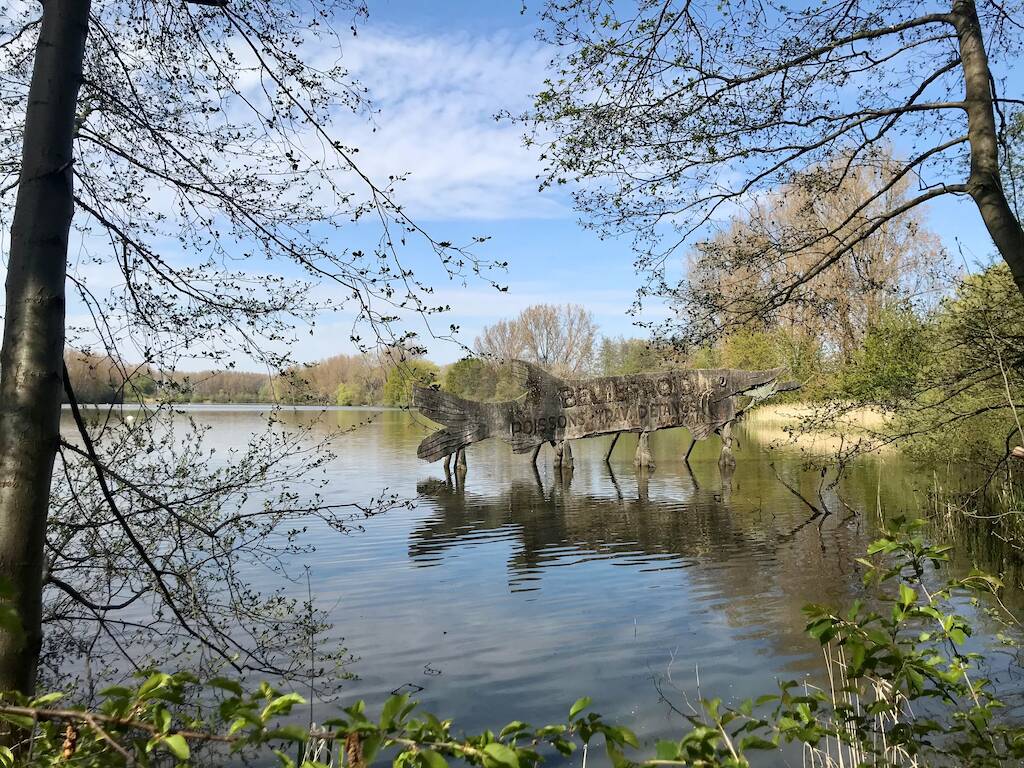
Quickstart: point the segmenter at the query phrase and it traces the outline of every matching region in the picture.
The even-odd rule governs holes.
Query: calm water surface
[[[364,698],[373,709],[392,691],[411,691],[427,707],[470,731],[525,718],[536,724],[560,721],[576,697],[590,695],[598,712],[635,730],[645,742],[679,735],[680,719],[662,697],[683,709],[700,694],[732,701],[774,690],[776,679],[821,679],[820,649],[803,633],[802,605],[811,602],[845,605],[861,592],[861,568],[854,562],[877,531],[879,500],[888,513],[916,512],[935,477],[914,475],[895,458],[862,462],[838,490],[859,515],[846,513],[834,494],[825,498],[836,512],[821,523],[779,481],[772,467],[812,498],[819,478],[802,470],[799,451],[767,451],[751,431],[740,429],[736,472],[724,479],[717,466],[718,439],[707,440],[695,449],[689,471],[680,459],[689,441],[684,431],[658,432],[651,441],[658,468],[639,474],[631,465],[636,436],[622,436],[609,467],[603,460],[609,437],[574,442],[575,471],[554,471],[546,448],[535,472],[527,456],[516,456],[496,439],[470,447],[465,482],[446,482],[441,464],[426,465],[416,458],[416,446],[429,429],[407,412],[382,410],[371,423],[338,441],[338,458],[327,467],[331,501],[365,501],[385,488],[417,501],[413,509],[399,509],[366,521],[361,533],[316,533],[316,551],[295,565],[309,565],[316,604],[330,608],[337,632],[354,658],[342,698]],[[210,439],[228,446],[265,426],[259,408],[192,408],[194,418],[211,426]],[[316,423],[318,433],[366,420],[366,410],[297,411],[284,415],[295,423]],[[321,719],[337,709],[322,706]]]

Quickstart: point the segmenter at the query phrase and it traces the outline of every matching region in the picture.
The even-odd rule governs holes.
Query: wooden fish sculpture
[[[511,366],[527,393],[516,400],[493,403],[470,401],[433,388],[413,387],[413,404],[425,416],[445,427],[422,440],[416,454],[425,461],[437,461],[470,444],[495,436],[507,441],[515,453],[525,453],[545,443],[631,431],[645,432],[674,427],[686,427],[697,441],[705,438],[737,419],[739,397],[745,395],[762,399],[779,391],[794,389],[799,385],[779,380],[785,368],[755,371],[728,369],[687,369],[668,372],[567,380],[559,379],[533,364],[515,360]]]

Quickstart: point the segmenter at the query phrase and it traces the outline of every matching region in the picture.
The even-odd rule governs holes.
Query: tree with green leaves
[[[238,577],[239,558],[272,562],[271,530],[289,511],[324,519],[341,530],[349,513],[287,491],[270,496],[263,509],[242,508],[279,477],[295,478],[330,454],[311,455],[273,422],[229,468],[211,466],[196,425],[173,424],[168,400],[148,405],[132,423],[77,410],[73,437],[60,434],[61,401],[77,399],[64,365],[65,346],[86,347],[115,363],[125,402],[143,400],[138,371],[172,372],[180,358],[255,358],[273,373],[291,368],[287,350],[297,325],[342,308],[354,318],[350,338],[364,348],[380,341],[417,348],[414,322],[441,310],[430,298],[429,278],[486,276],[490,266],[465,248],[431,236],[406,214],[395,198],[396,177],[381,185],[359,169],[352,148],[331,127],[340,116],[368,114],[368,93],[331,54],[367,12],[360,0],[189,0],[185,2],[52,0],[8,3],[0,17],[0,210],[13,212],[4,258],[7,274],[0,380],[0,575],[12,584],[25,631],[19,643],[0,637],[0,689],[34,690],[41,655],[93,648],[81,634],[103,638],[114,656],[125,654],[138,634],[161,639],[165,654],[179,641],[239,668],[286,669],[265,643],[275,620],[242,637],[224,628],[255,606],[243,604],[255,594]],[[140,630],[118,613],[153,599],[155,620]],[[66,309],[73,299],[91,324],[69,328]],[[434,259],[418,259],[427,275],[403,266],[409,248]],[[329,301],[309,290],[319,283],[334,289]],[[116,279],[90,280],[91,266]],[[277,605],[279,619],[303,614]]]
[[[1021,103],[1020,82],[1008,70],[1022,53],[1022,4],[980,0],[878,0],[862,3],[735,2],[560,0],[547,3],[541,35],[556,48],[553,69],[529,117],[538,128],[528,139],[540,145],[547,163],[545,184],[576,182],[575,200],[589,222],[606,233],[634,235],[637,269],[647,277],[638,300],[651,296],[670,299],[681,310],[660,327],[662,333],[685,342],[701,341],[722,331],[722,309],[731,309],[735,324],[762,317],[804,298],[812,285],[831,280],[840,265],[856,261],[859,248],[883,227],[898,228],[931,201],[949,197],[971,200],[1020,291],[1024,292],[1024,233],[1001,179],[1007,157],[1006,116]],[[722,220],[786,186],[802,189],[806,214],[762,244],[721,253],[720,267],[723,272],[767,274],[797,253],[810,255],[797,266],[775,270],[771,281],[741,281],[727,308],[713,285],[674,277],[673,260],[696,241],[710,238]],[[859,172],[879,175],[878,183],[850,192],[838,219],[819,223],[816,205]],[[910,191],[904,196],[889,194],[903,185]]]
[[[439,367],[430,361],[419,359],[411,359],[399,362],[392,366],[385,381],[383,391],[383,401],[385,405],[407,407],[412,404],[412,391],[414,385],[427,387],[433,384],[438,380],[440,373]]]
[[[466,399],[481,401],[491,400],[494,396],[498,377],[498,366],[477,358],[467,357],[448,366],[444,373],[443,388],[447,391]]]

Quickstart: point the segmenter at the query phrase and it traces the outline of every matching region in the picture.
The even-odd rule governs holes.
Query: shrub
[[[828,691],[792,681],[780,683],[779,690],[732,708],[715,699],[701,701],[702,711],[687,716],[679,739],[658,742],[653,758],[627,757],[626,749],[639,750],[638,738],[628,729],[605,722],[584,697],[572,704],[565,722],[535,728],[520,720],[477,735],[456,735],[452,722],[419,711],[406,695],[390,697],[377,718],[370,719],[360,701],[312,732],[289,715],[304,700],[296,693],[282,693],[265,684],[249,693],[234,679],[214,679],[201,686],[190,674],[147,673],[133,686],[119,686],[103,691],[100,705],[89,710],[59,706],[60,693],[29,700],[7,694],[0,703],[0,719],[15,729],[14,750],[0,746],[0,766],[38,768],[67,762],[90,768],[152,765],[163,757],[187,766],[198,746],[265,758],[270,751],[282,767],[293,768],[304,744],[321,747],[328,758],[343,751],[349,768],[363,768],[388,754],[396,768],[445,768],[451,760],[485,768],[535,768],[556,752],[566,757],[600,736],[613,768],[673,766],[748,766],[759,752],[777,750],[784,743],[796,744],[811,765],[908,766],[946,765],[1011,766],[1024,757],[1024,728],[999,720],[1000,701],[978,671],[978,656],[964,649],[973,627],[954,609],[968,597],[999,590],[1001,582],[978,572],[934,586],[937,571],[947,563],[948,548],[932,546],[921,534],[923,523],[896,519],[861,560],[871,600],[856,603],[844,612],[809,605],[808,633],[823,646],[830,683]],[[303,768],[321,768],[325,763],[300,759]]]
[[[913,396],[924,364],[927,345],[927,335],[925,325],[917,315],[908,309],[885,309],[869,323],[862,343],[847,363],[840,369],[837,379],[837,390],[841,396],[858,401],[892,405]]]
[[[391,368],[388,373],[383,390],[383,401],[385,405],[405,407],[411,405],[413,385],[428,386],[436,381],[439,375],[439,367],[429,361],[413,359],[405,361]]]

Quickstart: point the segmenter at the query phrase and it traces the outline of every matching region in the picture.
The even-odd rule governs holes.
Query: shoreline
[[[834,451],[858,439],[872,436],[871,432],[881,430],[886,424],[889,417],[880,411],[870,408],[860,408],[845,414],[835,422],[834,428],[815,431],[797,432],[803,421],[820,410],[832,406],[831,402],[813,403],[800,401],[789,403],[767,403],[745,414],[741,423],[752,437],[763,444],[775,443],[779,447],[807,448],[817,451]],[[900,452],[896,444],[888,444],[867,452],[877,454]]]

